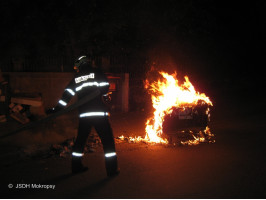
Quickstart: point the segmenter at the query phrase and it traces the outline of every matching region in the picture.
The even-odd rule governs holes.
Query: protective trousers
[[[84,147],[85,147],[88,136],[91,131],[92,127],[94,127],[101,140],[102,143],[105,156],[105,162],[107,174],[114,173],[117,169],[117,159],[114,140],[113,135],[112,129],[107,116],[95,116],[93,117],[89,117],[81,118],[79,119],[79,123],[78,134],[73,148],[72,157],[80,157],[80,159],[83,155]]]

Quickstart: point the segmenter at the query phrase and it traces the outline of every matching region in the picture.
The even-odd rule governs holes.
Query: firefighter
[[[56,107],[49,111],[47,113],[55,112],[62,109],[66,107],[71,98],[76,95],[80,99],[85,96],[98,89],[102,95],[99,95],[90,101],[84,104],[78,108],[79,118],[79,124],[77,137],[74,144],[72,152],[72,173],[77,173],[85,171],[89,168],[83,166],[82,161],[84,154],[84,149],[87,139],[92,127],[94,127],[102,142],[105,156],[105,163],[107,175],[110,176],[117,175],[119,171],[117,164],[117,158],[114,141],[113,134],[111,126],[109,122],[109,114],[105,104],[104,103],[104,99],[108,99],[108,94],[109,84],[108,80],[104,74],[101,70],[92,65],[87,56],[81,56],[76,60],[74,68],[77,72],[73,80],[68,84],[63,93],[63,94]]]

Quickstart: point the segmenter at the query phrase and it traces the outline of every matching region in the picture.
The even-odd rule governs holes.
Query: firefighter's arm
[[[109,92],[103,95],[102,96],[103,101],[107,103],[111,102],[111,96],[112,92]]]
[[[65,89],[60,99],[55,107],[47,110],[46,113],[47,114],[51,114],[56,112],[65,108],[71,99],[76,94],[74,89],[73,86],[73,81],[71,81]]]

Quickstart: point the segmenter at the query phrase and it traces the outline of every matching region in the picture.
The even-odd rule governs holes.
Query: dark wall
[[[8,73],[2,73],[9,76],[9,81],[12,93],[26,93],[31,94],[29,93],[41,94],[44,108],[50,108],[55,106],[60,98],[66,86],[73,77],[75,75],[72,73],[58,73],[54,72],[50,73],[50,72],[45,73],[31,72],[12,72]],[[123,86],[127,80],[126,81],[123,74],[108,74],[108,77],[116,77],[109,79],[110,83],[114,83],[116,86],[116,91],[112,92],[114,93],[113,97],[114,111],[127,111],[123,106],[123,101],[128,100],[122,97],[122,93],[124,92]],[[76,100],[74,96],[73,101]]]

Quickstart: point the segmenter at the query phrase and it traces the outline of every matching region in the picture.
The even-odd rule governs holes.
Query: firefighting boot
[[[72,174],[75,174],[84,172],[88,170],[88,167],[83,166],[81,158],[82,157],[78,157],[72,156]]]
[[[113,154],[105,154],[105,161],[107,176],[110,177],[118,175],[120,173],[120,169],[118,168],[117,161],[117,157],[115,153]]]

